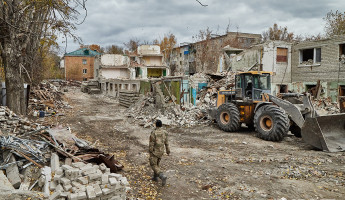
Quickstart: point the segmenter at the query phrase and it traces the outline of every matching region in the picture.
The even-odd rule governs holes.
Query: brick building
[[[82,48],[75,51],[65,54],[63,60],[64,58],[65,76],[66,80],[86,81],[95,77],[94,72],[94,70],[95,56],[100,55],[100,53],[96,51],[86,48]]]

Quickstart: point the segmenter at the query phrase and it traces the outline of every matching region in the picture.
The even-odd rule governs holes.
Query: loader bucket
[[[305,142],[321,150],[333,152],[345,151],[345,114],[336,114],[334,115],[318,116],[314,118],[306,118],[304,124],[302,128],[302,137]]]

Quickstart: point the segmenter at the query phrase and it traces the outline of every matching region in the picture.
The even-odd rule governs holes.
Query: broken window
[[[300,64],[309,65],[311,65],[315,63],[320,63],[321,61],[321,48],[309,48],[311,49],[306,49],[300,50]]]
[[[82,62],[85,66],[87,64],[87,60],[85,59],[83,59]]]
[[[277,56],[276,61],[279,62],[287,62],[288,50],[287,48],[282,48],[278,47],[277,50]]]
[[[279,94],[280,93],[288,93],[288,85],[278,85]]]
[[[87,73],[87,69],[83,69],[83,74],[86,74]]]
[[[83,81],[87,81],[87,78],[83,78]]]
[[[339,94],[338,92],[339,96],[345,96],[345,85],[340,85],[339,88]]]
[[[344,55],[345,55],[345,44],[339,44],[339,58],[343,57],[341,56]]]

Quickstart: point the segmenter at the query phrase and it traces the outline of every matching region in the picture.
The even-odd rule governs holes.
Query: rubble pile
[[[127,116],[136,119],[140,124],[146,128],[152,126],[157,119],[161,120],[164,125],[175,126],[188,126],[188,127],[196,125],[204,124],[209,122],[207,115],[205,107],[188,106],[180,107],[180,105],[175,105],[171,103],[163,109],[158,108],[155,103],[155,100],[151,93],[143,97],[140,98],[137,103],[133,104],[128,110],[129,111]]]
[[[43,197],[38,199],[126,199],[126,190],[129,190],[127,180],[119,174],[114,174],[122,169],[123,165],[116,161],[113,156],[104,153],[93,147],[83,140],[78,138],[72,134],[70,130],[62,127],[57,127],[50,129],[39,124],[22,119],[6,107],[0,107],[1,130],[0,135],[0,182],[6,184],[0,187],[0,200],[8,196],[1,196],[14,194],[20,199],[33,196],[38,196]],[[5,191],[11,190],[11,193],[7,194]],[[2,170],[5,170],[5,175]]]
[[[31,90],[28,108],[29,112],[28,114],[35,114],[39,111],[46,111],[48,115],[49,114],[55,114],[59,111],[57,110],[64,108],[68,108],[69,106],[63,99],[63,93],[58,88],[62,88],[68,84],[70,83],[65,82],[54,82],[54,84],[53,84],[49,82],[42,82]]]
[[[1,136],[1,132],[6,135],[11,134],[22,134],[26,132],[37,131],[46,128],[37,123],[33,123],[26,119],[23,119],[19,117],[9,109],[5,106],[0,106],[0,134]]]
[[[59,165],[59,158],[56,154],[52,154],[51,167],[46,167],[41,170],[41,176],[38,183],[38,186],[44,188],[45,192],[49,194],[52,193],[49,199],[72,199],[70,200],[79,199],[107,199],[126,200],[126,191],[130,189],[127,179],[120,174],[115,173],[111,173],[110,168],[107,168],[103,163],[99,165],[94,165],[90,163],[86,164],[83,162],[76,162],[69,165]]]
[[[323,115],[336,114],[340,113],[340,109],[338,103],[333,103],[330,97],[327,98],[314,99],[313,98],[312,103],[316,111],[319,115]]]

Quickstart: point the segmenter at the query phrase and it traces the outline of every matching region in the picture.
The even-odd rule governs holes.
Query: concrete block
[[[51,181],[50,184],[49,188],[50,186],[50,190],[56,190],[57,185],[58,185],[56,181]]]
[[[118,184],[118,182],[116,178],[109,178],[109,182],[111,186],[112,184],[112,186]]]
[[[61,167],[64,171],[68,170],[73,169],[73,167],[69,165],[62,165]]]
[[[96,180],[101,179],[102,173],[92,173],[94,174],[89,174],[88,176],[90,181],[91,180]]]
[[[86,176],[82,177],[79,177],[77,180],[78,182],[84,185],[88,184],[88,177]]]
[[[111,173],[110,168],[106,168],[105,172],[103,173],[110,174]]]
[[[108,184],[109,182],[109,176],[106,174],[102,174],[101,179],[101,184]]]
[[[115,191],[113,189],[109,188],[103,188],[102,191],[103,195],[107,195],[112,193]]]
[[[93,165],[93,166],[96,170],[100,169],[99,165]]]
[[[61,192],[60,195],[60,197],[64,198],[68,198],[68,195],[71,193],[67,192]]]
[[[63,176],[62,174],[55,174],[53,180],[57,182],[61,182],[60,181]]]
[[[14,188],[13,186],[5,175],[4,176],[3,170],[0,170],[0,185],[2,189],[7,190],[13,190]]]
[[[113,178],[112,177],[117,179],[118,180],[123,177],[122,176],[121,174],[111,173],[110,172],[109,178]]]
[[[21,180],[19,176],[19,170],[17,164],[12,164],[6,168],[6,174],[9,181],[13,186],[16,189],[20,188]],[[9,163],[16,162],[15,157],[9,151],[5,151],[3,154],[3,158],[7,158],[7,156],[10,156]]]
[[[79,178],[79,172],[80,170],[76,168],[71,168],[73,169],[66,170],[65,173],[65,178],[67,178],[71,180],[75,180],[75,179]]]
[[[63,169],[59,167],[56,171],[55,169],[55,175],[63,175],[64,174]]]
[[[91,166],[87,165],[79,169],[82,171],[82,175],[87,175],[91,174],[96,173],[96,171],[97,169],[92,167],[92,164]]]
[[[59,160],[59,156],[55,153],[52,153],[51,156],[50,163],[51,167],[51,171],[54,173],[56,170],[60,168]]]
[[[82,162],[74,162],[76,163],[72,163],[71,165],[76,168],[81,168],[85,166],[86,166],[86,164]]]
[[[65,161],[65,165],[71,165],[72,163],[72,158],[66,158]]]
[[[78,194],[76,193],[69,193],[68,196],[68,200],[78,200],[79,198],[78,199]]]
[[[71,184],[74,188],[75,187],[79,188],[83,185],[82,184],[76,181],[72,181]]]
[[[86,189],[87,197],[90,199],[96,198],[96,194],[93,186],[87,186]]]
[[[105,164],[103,163],[102,162],[99,166],[99,169],[104,172],[107,168]]]
[[[60,184],[58,184],[55,189],[55,191],[65,192],[64,191],[63,186]]]
[[[86,192],[80,192],[76,193],[78,194],[78,199],[87,199],[87,197]]]
[[[68,184],[67,185],[63,185],[64,190],[66,191],[70,191],[72,189],[72,185]]]
[[[71,191],[73,192],[71,193],[75,193],[79,190],[78,189],[77,187],[72,187]]]
[[[61,193],[60,191],[56,191],[58,192],[54,192],[49,198],[49,200],[55,200],[59,198]]]
[[[71,184],[71,180],[70,180],[66,178],[61,178],[60,181],[61,184],[65,186],[66,185],[70,185]]]
[[[128,182],[126,177],[122,177],[118,180],[120,181],[122,185],[127,186],[129,185],[129,182]]]
[[[94,190],[97,197],[101,196],[102,195],[102,191],[99,185],[94,185],[93,188],[94,186]]]

